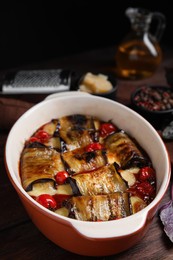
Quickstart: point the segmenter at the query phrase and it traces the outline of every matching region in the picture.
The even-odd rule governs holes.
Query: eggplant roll
[[[142,153],[137,146],[132,140],[124,131],[120,131],[107,137],[104,142],[105,147],[107,150],[107,154],[109,163],[113,163],[115,162],[122,168],[128,168],[132,166],[144,166],[148,164],[148,160]]]
[[[66,152],[62,154],[62,158],[64,162],[65,167],[69,174],[72,175],[76,173],[86,172],[94,170],[103,166],[107,164],[107,158],[104,150],[97,150],[90,152],[86,152],[84,148],[80,148],[72,151]]]
[[[76,115],[66,116],[59,119],[59,135],[64,142],[66,147],[67,151],[70,151],[77,148],[85,146],[95,141],[98,141],[98,131],[100,124],[99,120],[90,116],[75,114]]]
[[[89,221],[106,221],[116,219],[123,218],[130,215],[130,214],[129,198],[128,193],[126,193],[117,192],[112,194],[106,195],[84,196],[72,197],[68,202],[66,206],[69,210],[69,217],[74,218],[78,220]]]
[[[42,130],[46,131],[48,134],[52,136],[55,135],[55,134],[58,130],[59,126],[58,128],[58,123],[59,123],[58,119],[52,119],[51,122],[49,122],[44,125],[43,124]]]
[[[114,166],[115,165],[106,165],[94,171],[93,171],[86,173],[82,173],[75,175],[74,175],[68,179],[69,182],[72,188],[74,196],[75,195],[90,195],[90,196],[94,195],[109,194],[117,192],[124,192],[127,188],[126,184],[117,172]]]
[[[22,184],[25,190],[28,191],[32,189],[32,183],[37,182],[54,181],[54,175],[59,171],[60,171],[64,170],[64,166],[61,159],[60,153],[53,149],[46,148],[42,147],[44,148],[25,148],[22,153],[21,158],[20,168],[21,178]]]

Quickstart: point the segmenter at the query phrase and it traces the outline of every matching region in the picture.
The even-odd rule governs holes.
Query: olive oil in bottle
[[[116,58],[116,68],[117,76],[121,78],[130,79],[141,79],[152,76],[155,71],[156,71],[162,60],[162,52],[161,48],[159,44],[159,40],[163,31],[165,27],[165,19],[163,14],[157,13],[152,13],[146,10],[137,8],[128,8],[126,11],[126,15],[130,18],[131,24],[131,30],[124,40],[120,44],[117,50],[115,60]],[[152,35],[149,31],[151,21],[154,17],[159,20],[159,24],[157,28],[156,35]]]

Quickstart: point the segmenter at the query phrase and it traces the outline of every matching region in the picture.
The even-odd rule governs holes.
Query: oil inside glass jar
[[[163,31],[165,27],[165,18],[163,14],[156,12],[152,13],[146,9],[136,8],[128,8],[125,13],[130,20],[131,25],[131,29],[122,42],[118,46],[115,58],[116,62],[116,68],[117,76],[122,78],[129,79],[141,79],[152,76],[155,71],[156,71],[162,60],[162,51],[159,43],[159,39],[161,38]],[[151,23],[153,18],[157,18],[158,24],[155,34],[151,34],[150,29]]]
[[[133,79],[140,79],[152,76],[160,64],[162,60],[162,52],[159,45],[157,43],[153,44],[150,43],[149,49],[147,45],[141,40],[132,40],[121,44],[118,49],[116,56],[117,68],[117,74],[119,77]]]

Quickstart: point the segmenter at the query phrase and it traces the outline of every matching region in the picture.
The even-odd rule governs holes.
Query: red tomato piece
[[[46,142],[50,137],[50,136],[47,132],[43,130],[38,130],[40,131],[36,132],[34,136],[37,138],[42,142]]]
[[[142,182],[145,181],[150,181],[155,180],[155,170],[153,168],[149,167],[144,167],[140,169],[138,177],[138,180]]]
[[[51,195],[47,194],[43,194],[39,195],[36,199],[36,201],[46,208],[52,210],[56,209],[57,205],[56,201]]]
[[[143,183],[138,183],[136,187],[137,191],[143,195],[152,196],[154,195],[155,191],[154,187],[148,182],[141,182]]]
[[[100,132],[100,136],[102,137],[106,137],[111,134],[115,132],[116,130],[117,132],[117,127],[111,123],[103,123],[102,125],[101,123]]]
[[[40,142],[41,141],[37,138],[33,136],[34,137],[32,137],[27,141],[30,143],[36,142]]]
[[[66,180],[69,176],[69,174],[65,171],[61,171],[59,172],[55,175],[55,179],[58,184],[64,184]]]
[[[103,147],[100,143],[96,142],[94,143],[92,143],[86,146],[85,148],[86,152],[91,152],[96,150],[100,150],[104,148]]]

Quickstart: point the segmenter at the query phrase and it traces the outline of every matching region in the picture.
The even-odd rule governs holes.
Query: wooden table
[[[29,218],[7,176],[4,164],[4,148],[6,139],[9,131],[0,129],[0,200],[1,204],[0,217],[0,259],[74,259],[91,259],[91,257],[83,256],[79,256],[64,250],[54,244],[41,234]],[[85,72],[91,71],[94,72],[114,73],[115,61],[114,63],[115,47],[105,48],[107,49],[96,50],[73,56],[49,61],[39,64],[32,64],[18,69],[33,69],[64,68],[69,68],[74,71]],[[159,211],[155,217],[149,231],[141,241],[137,245],[125,252],[123,252],[117,255],[105,257],[98,257],[97,259],[161,259],[173,259],[173,245],[164,232],[162,224],[159,217]],[[147,83],[152,84],[167,85],[164,67],[173,67],[173,51],[165,51],[164,60],[157,72],[151,78],[139,81],[129,81],[117,80],[118,88],[116,100],[126,105],[130,105],[130,96],[132,91],[139,85]],[[37,103],[42,100],[45,96],[40,94],[30,95],[15,95],[5,96],[10,99],[13,98],[35,103]],[[170,157],[172,163],[173,161],[173,142],[167,142],[166,144]],[[170,188],[169,188],[161,203],[162,204],[170,200]],[[1,76],[5,73],[2,70]],[[0,98],[4,98],[3,94]]]

